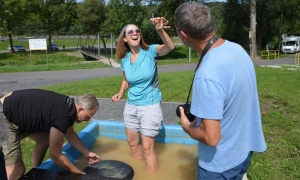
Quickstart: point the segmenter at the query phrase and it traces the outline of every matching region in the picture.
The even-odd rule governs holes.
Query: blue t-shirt
[[[125,57],[121,61],[121,69],[125,72],[126,78],[130,86],[128,93],[127,103],[139,106],[143,106],[155,104],[161,102],[162,96],[159,87],[157,68],[157,64],[155,59],[158,55],[156,51],[157,45],[150,45],[147,51],[141,48],[138,54],[137,60],[133,63],[130,62],[130,52],[127,53]]]
[[[262,152],[266,150],[266,145],[262,129],[260,109],[257,88],[255,71],[253,63],[249,56],[241,46],[232,42],[226,41],[220,46],[212,49],[206,54],[196,73],[193,86],[191,111],[197,118],[198,123],[200,123],[200,118],[211,119],[220,121],[221,135],[220,141],[216,147],[209,146],[199,141],[199,166],[209,171],[216,172],[224,172],[240,164],[247,158],[249,151],[253,151]]]

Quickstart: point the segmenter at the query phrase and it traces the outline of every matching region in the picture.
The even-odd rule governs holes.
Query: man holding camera
[[[202,61],[196,71],[193,83],[192,94],[192,100],[190,108],[190,112],[193,116],[189,115],[188,106],[180,107],[181,124],[183,129],[194,139],[199,141],[198,179],[241,179],[246,172],[250,163],[253,151],[262,152],[266,150],[266,145],[262,129],[261,119],[254,65],[251,59],[247,53],[240,45],[221,38],[217,38],[211,16],[209,8],[201,3],[197,2],[187,2],[180,5],[176,10],[174,16],[174,21],[177,33],[183,43],[195,50],[199,54],[204,54]]]

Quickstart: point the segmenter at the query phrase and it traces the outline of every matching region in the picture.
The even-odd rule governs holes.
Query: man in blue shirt
[[[219,38],[214,42],[210,42],[216,35],[209,8],[201,3],[197,2],[186,2],[179,6],[175,11],[174,20],[178,36],[179,36],[183,43],[194,49],[198,54],[202,54],[207,44],[212,45],[204,56],[200,65],[195,74],[192,90],[192,99],[190,112],[195,116],[194,122],[189,122],[187,118],[184,114],[184,109],[180,107],[182,128],[193,138],[199,141],[199,168],[198,179],[241,179],[246,172],[250,163],[253,151],[262,152],[266,150],[266,145],[262,129],[260,109],[257,88],[255,71],[253,63],[251,59],[244,49],[238,44]]]

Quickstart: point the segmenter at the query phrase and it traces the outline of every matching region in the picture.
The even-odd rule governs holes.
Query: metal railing
[[[266,59],[270,60],[270,58],[274,59],[278,59],[279,57],[279,50],[262,50],[261,53],[260,57],[263,59]]]
[[[296,53],[295,56],[295,65],[300,64],[300,53]]]

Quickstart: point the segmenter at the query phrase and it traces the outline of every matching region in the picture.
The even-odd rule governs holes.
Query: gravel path
[[[98,97],[98,101],[100,105],[100,110],[95,114],[93,118],[99,120],[105,120],[122,121],[123,119],[123,111],[126,101],[122,100],[118,102],[112,102],[111,99],[99,98]],[[168,124],[178,124],[179,120],[179,119],[176,115],[176,109],[178,105],[183,103],[178,103],[162,102],[162,106],[163,116],[164,118],[163,123]]]

